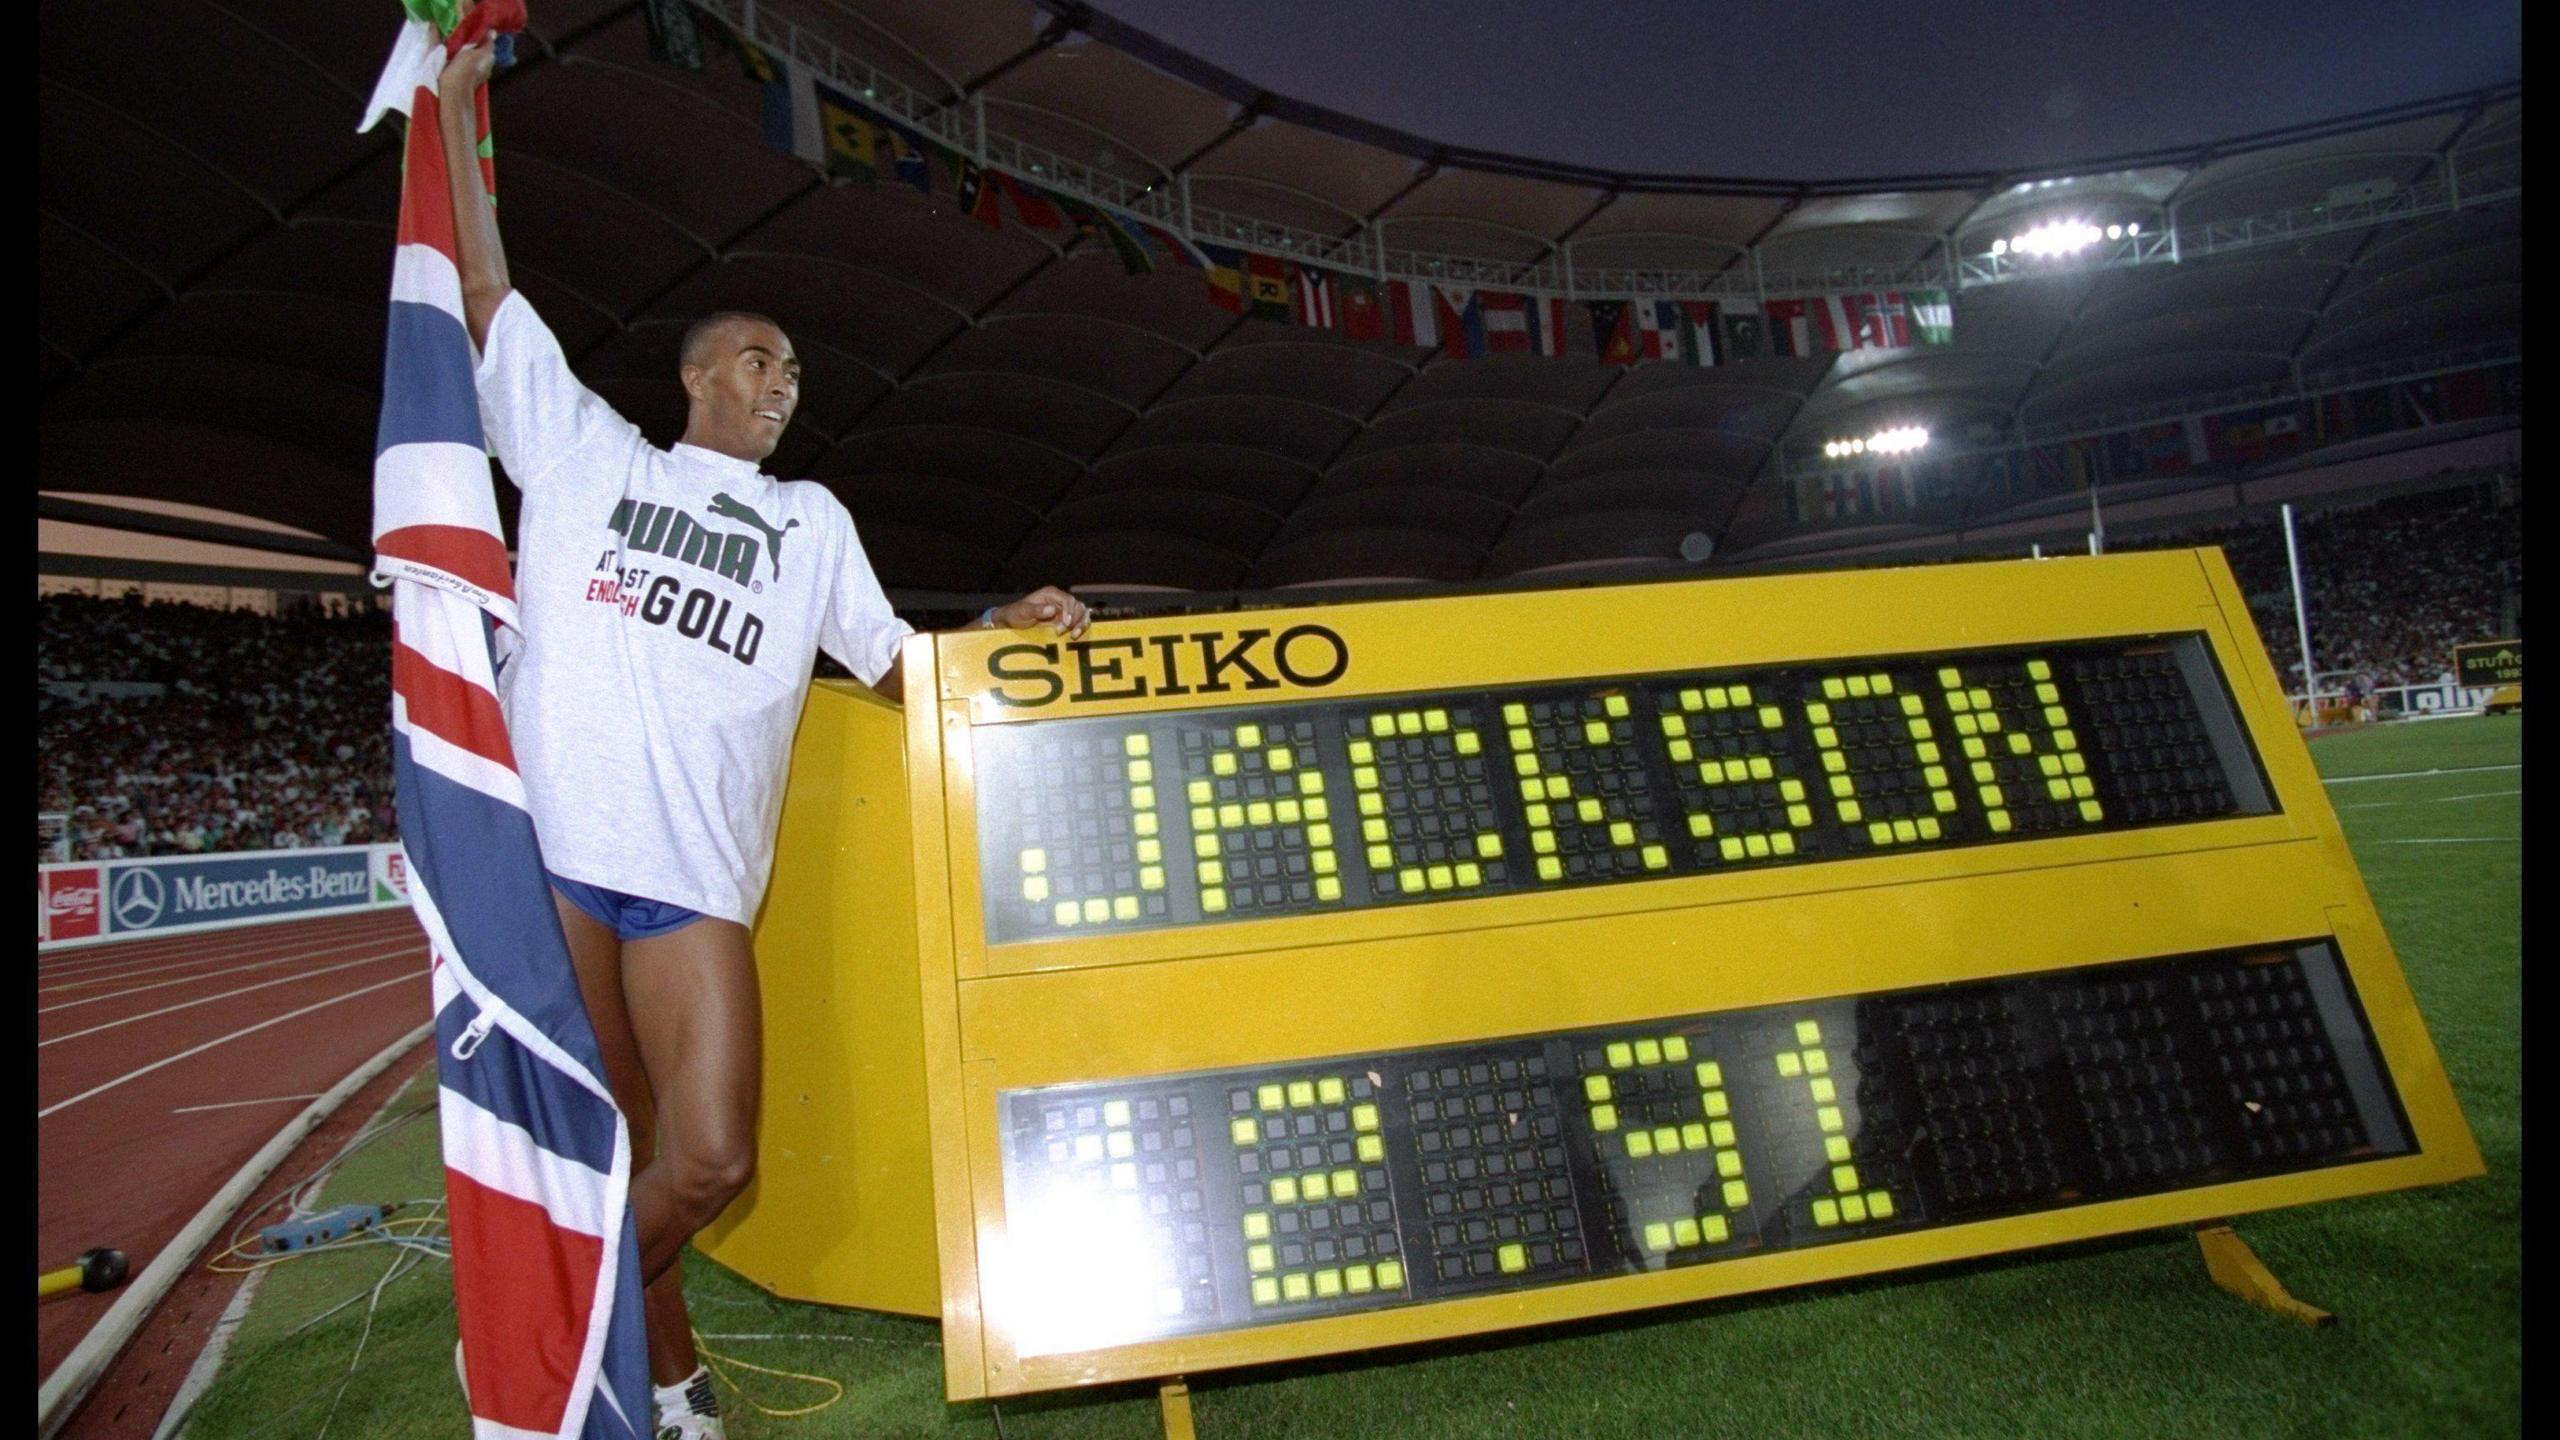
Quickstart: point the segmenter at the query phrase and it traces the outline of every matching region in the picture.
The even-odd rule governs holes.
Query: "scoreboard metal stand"
[[[1075,643],[1032,632],[962,632],[909,642],[903,714],[854,686],[818,686],[802,722],[758,947],[768,1042],[758,1182],[703,1240],[709,1253],[781,1296],[939,1316],[952,1400],[1174,1376],[1676,1304],[2146,1229],[2196,1226],[2213,1278],[2262,1305],[2305,1315],[2222,1223],[2238,1214],[2477,1176],[2482,1163],[2229,569],[2214,550],[1352,604],[1105,624]],[[1188,1420],[1181,1384],[1160,1391],[1168,1431]]]
[[[2227,1222],[2199,1226],[2196,1237],[2211,1279],[2219,1287],[2253,1305],[2314,1328],[2323,1328],[2335,1323],[2331,1313],[2297,1300]]]

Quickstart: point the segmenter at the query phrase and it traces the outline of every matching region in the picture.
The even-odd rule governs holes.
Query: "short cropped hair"
[[[717,332],[734,321],[762,324],[780,330],[779,324],[768,316],[754,312],[727,310],[708,314],[694,322],[686,331],[681,342],[679,368],[708,363],[702,353]]]

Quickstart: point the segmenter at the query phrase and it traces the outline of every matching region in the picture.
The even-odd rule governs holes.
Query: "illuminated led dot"
[[[2093,799],[2081,801],[2078,808],[2083,821],[2096,822],[2103,818],[2103,810],[2100,802]]]
[[[1633,1046],[1627,1042],[1613,1042],[1607,1045],[1605,1052],[1607,1061],[1613,1069],[1626,1068],[1635,1063],[1635,1052]]]
[[[1684,1063],[1689,1060],[1690,1050],[1687,1038],[1679,1036],[1670,1036],[1663,1039],[1661,1043],[1662,1059],[1670,1063]]]
[[[1848,692],[1845,682],[1836,676],[1822,680],[1822,690],[1827,699],[1838,700],[1847,698]]]
[[[1889,822],[1879,820],[1870,824],[1868,830],[1871,841],[1876,844],[1881,845],[1893,843],[1894,837],[1894,826]]]
[[[1253,1279],[1251,1288],[1252,1300],[1255,1305],[1269,1305],[1278,1303],[1280,1296],[1280,1288],[1277,1281],[1269,1276]]]
[[[1481,752],[1481,742],[1473,731],[1459,733],[1454,741],[1457,753],[1463,756],[1472,756]]]
[[[1726,778],[1722,761],[1710,760],[1700,763],[1699,774],[1703,783],[1712,784],[1722,784]]]
[[[1941,758],[1940,748],[1934,741],[1922,741],[1914,746],[1916,757],[1924,764],[1936,764]]]
[[[1872,689],[1870,681],[1866,676],[1851,676],[1846,679],[1846,686],[1849,695],[1855,699],[1870,696]]]
[[[1825,751],[1821,757],[1822,768],[1827,772],[1838,774],[1847,770],[1847,760],[1844,754],[1835,749]]]
[[[1546,797],[1550,800],[1560,800],[1570,797],[1571,789],[1568,779],[1561,775],[1546,777],[1544,788]]]
[[[1707,1126],[1702,1122],[1689,1122],[1680,1127],[1680,1141],[1683,1148],[1690,1150],[1704,1150],[1710,1147]]]
[[[1879,1220],[1891,1218],[1895,1212],[1894,1202],[1889,1192],[1883,1191],[1872,1191],[1865,1197],[1869,1211],[1872,1217]]]
[[[1634,827],[1630,822],[1618,821],[1611,824],[1609,828],[1610,839],[1614,845],[1622,847],[1633,845],[1635,841]]]
[[[1760,723],[1764,729],[1776,730],[1783,725],[1783,716],[1779,707],[1772,705],[1759,707],[1757,714]]]
[[[1586,723],[1584,733],[1587,742],[1594,745],[1607,744],[1610,738],[1610,729],[1604,721],[1593,720]]]
[[[1540,879],[1551,881],[1561,878],[1563,871],[1561,861],[1554,856],[1545,856],[1536,861],[1536,869]]]
[[[1593,1108],[1590,1116],[1594,1131],[1605,1133],[1617,1129],[1618,1119],[1616,1110],[1613,1105],[1602,1104]]]
[[[1682,1247],[1694,1246],[1699,1243],[1701,1236],[1698,1222],[1693,1218],[1684,1217],[1672,1222],[1672,1233],[1675,1244]]]
[[[2085,775],[2069,778],[2068,785],[2073,797],[2085,799],[2094,795],[2093,782]]]
[[[1079,907],[1072,900],[1063,900],[1056,903],[1053,913],[1054,923],[1064,926],[1070,926],[1077,923],[1080,915]]]
[[[2064,771],[2068,774],[2078,775],[2086,772],[2087,764],[2084,756],[2075,752],[2062,755]]]
[[[1827,1198],[1813,1200],[1811,1208],[1813,1220],[1818,1227],[1836,1227],[1840,1222],[1839,1207],[1835,1201]]]
[[[1270,1198],[1276,1204],[1295,1204],[1298,1199],[1298,1183],[1296,1178],[1291,1176],[1283,1176],[1272,1180],[1270,1188]]]
[[[1851,1143],[1845,1136],[1836,1134],[1825,1137],[1824,1141],[1826,1158],[1835,1162],[1845,1162],[1851,1158],[1852,1150]]]
[[[1237,828],[1245,823],[1245,807],[1240,803],[1228,803],[1218,806],[1218,819],[1221,826],[1227,828]]]
[[[1841,1111],[1836,1107],[1822,1107],[1817,1110],[1817,1123],[1819,1128],[1826,1132],[1835,1132],[1843,1129],[1844,1121]]]
[[[1152,838],[1137,841],[1136,856],[1140,862],[1151,864],[1161,861],[1162,853],[1161,840]]]
[[[1257,827],[1269,826],[1274,820],[1274,810],[1271,802],[1256,801],[1246,804],[1246,816],[1249,823]]]
[[[1211,888],[1203,891],[1201,897],[1202,909],[1208,913],[1223,913],[1227,907],[1227,897],[1223,888]]]
[[[1101,1137],[1089,1134],[1077,1137],[1075,1144],[1077,1161],[1090,1163],[1101,1160],[1103,1156]]]
[[[1410,736],[1422,733],[1422,723],[1420,713],[1409,711],[1399,713],[1396,717],[1396,731],[1399,735]]]
[[[1392,864],[1392,851],[1386,844],[1369,845],[1365,853],[1367,862],[1372,870],[1383,870]]]
[[[1233,776],[1237,771],[1237,762],[1235,756],[1231,753],[1222,751],[1211,756],[1211,768],[1214,774],[1220,776]]]
[[[1293,753],[1286,749],[1274,749],[1267,752],[1266,763],[1273,771],[1290,771],[1294,765]]]
[[[1858,1195],[1850,1194],[1842,1197],[1839,1203],[1843,1219],[1851,1223],[1864,1222],[1868,1217],[1868,1207],[1864,1198]]]
[[[1751,757],[1748,763],[1751,777],[1756,780],[1766,780],[1772,778],[1774,774],[1773,762],[1767,757]]]
[[[1648,1131],[1632,1131],[1625,1136],[1625,1144],[1628,1155],[1633,1158],[1650,1158],[1654,1153],[1652,1133]]]
[[[1907,694],[1900,698],[1900,709],[1905,716],[1918,716],[1924,714],[1924,706],[1920,696]]]
[[[1257,1143],[1259,1136],[1258,1127],[1250,1117],[1239,1117],[1231,1122],[1231,1140],[1235,1145],[1248,1146]],[[1249,1235],[1255,1216],[1248,1215],[1247,1222]]]
[[[2009,832],[2013,827],[2012,820],[2005,809],[1990,809],[1986,815],[1986,820],[1991,830],[2000,833]]]
[[[1792,778],[1780,782],[1781,799],[1789,802],[1802,801],[1805,797],[1805,791],[1802,782]]]
[[[1749,1204],[1749,1194],[1746,1181],[1738,1179],[1725,1181],[1721,1188],[1721,1193],[1727,1210],[1740,1210]]]
[[[1198,879],[1204,884],[1215,884],[1223,879],[1223,865],[1215,859],[1203,859],[1196,864],[1196,872]]]
[[[1454,873],[1451,866],[1444,864],[1433,864],[1427,868],[1426,876],[1429,889],[1442,890],[1450,888],[1455,882]]]
[[[1213,807],[1203,806],[1193,809],[1190,813],[1191,824],[1195,832],[1217,828],[1217,814]]]
[[[1534,754],[1522,753],[1514,756],[1515,771],[1519,775],[1525,777],[1538,775],[1540,767],[1538,759]]]
[[[1718,1120],[1709,1123],[1707,1127],[1709,1142],[1711,1146],[1729,1148],[1736,1144],[1736,1129],[1729,1120]]]
[[[1400,1261],[1388,1260],[1377,1263],[1375,1271],[1378,1287],[1383,1290],[1401,1289],[1404,1276],[1403,1267]]]
[[[1379,1113],[1375,1104],[1363,1103],[1353,1107],[1351,1119],[1355,1130],[1362,1132],[1369,1132],[1377,1130],[1379,1126]],[[1338,1085],[1338,1081],[1329,1083]]]
[[[1722,1244],[1730,1238],[1730,1226],[1726,1218],[1720,1215],[1709,1215],[1701,1218],[1699,1223],[1703,1242],[1707,1244]]]
[[[1655,1251],[1669,1251],[1673,1246],[1672,1228],[1669,1224],[1660,1222],[1646,1224],[1643,1231],[1644,1241],[1647,1249]]]
[[[1770,843],[1773,850],[1780,855],[1793,855],[1796,850],[1795,840],[1791,834],[1780,833],[1771,838]],[[1802,809],[1805,807],[1792,807],[1792,809]]]
[[[1449,730],[1449,719],[1448,712],[1442,708],[1426,711],[1423,718],[1425,731],[1432,733],[1441,733]]]
[[[1502,853],[1502,838],[1497,834],[1488,832],[1480,834],[1476,837],[1476,849],[1479,856],[1486,858],[1498,858]]]
[[[1552,813],[1549,806],[1544,803],[1532,803],[1525,808],[1527,823],[1533,828],[1550,826],[1552,822]]]
[[[1157,817],[1151,813],[1141,813],[1133,816],[1133,829],[1138,836],[1154,836],[1157,832]]]
[[[1334,1298],[1342,1292],[1342,1281],[1340,1272],[1331,1268],[1317,1272],[1313,1277],[1313,1290],[1317,1297],[1324,1298]]]
[[[1920,837],[1916,822],[1910,819],[1895,819],[1891,824],[1893,838],[1899,843],[1911,843]]]
[[[1317,873],[1332,873],[1334,866],[1333,857],[1325,847],[1330,847],[1335,840],[1330,824],[1317,823],[1309,826],[1306,833],[1310,845],[1318,848],[1312,859]]]
[[[1370,765],[1374,760],[1374,747],[1368,740],[1356,740],[1351,742],[1348,748],[1351,761],[1356,765]]]
[[[1317,1093],[1313,1081],[1300,1080],[1287,1083],[1286,1092],[1289,1105],[1293,1107],[1305,1107],[1315,1105]]]
[[[1854,1165],[1844,1164],[1832,1167],[1831,1176],[1835,1190],[1842,1193],[1851,1193],[1859,1189],[1858,1175]]]
[[[1132,784],[1144,785],[1152,781],[1152,765],[1150,761],[1140,760],[1131,763],[1128,768],[1128,778]],[[1151,795],[1147,804],[1153,804]]]
[[[1134,1154],[1134,1139],[1126,1130],[1112,1132],[1107,1138],[1107,1152],[1113,1159],[1125,1159]]]
[[[1527,706],[1517,702],[1504,705],[1502,713],[1505,724],[1512,726],[1520,726],[1528,724]]]
[[[1718,843],[1720,856],[1727,860],[1737,860],[1745,857],[1745,847],[1741,838],[1729,836],[1720,839]]]
[[[1687,816],[1687,826],[1689,834],[1696,838],[1706,838],[1712,834],[1713,826],[1711,816],[1700,813]]]
[[[1377,1135],[1363,1135],[1358,1137],[1356,1147],[1358,1158],[1365,1163],[1376,1163],[1382,1161],[1384,1153],[1383,1138]]]
[[[2070,798],[2070,786],[2068,780],[2057,777],[2047,782],[2047,790],[2050,799],[2061,800]]]
[[[1331,1189],[1333,1197],[1337,1199],[1348,1199],[1357,1195],[1359,1186],[1358,1177],[1356,1170],[1345,1168],[1334,1171],[1331,1178]]]
[[[1734,707],[1746,707],[1752,704],[1752,693],[1748,685],[1739,684],[1726,687],[1725,693],[1728,701]]]
[[[1392,715],[1382,713],[1371,717],[1370,728],[1372,736],[1389,737],[1395,733],[1395,721]]]
[[[1684,739],[1670,741],[1667,750],[1670,758],[1675,762],[1690,762],[1694,757],[1695,751],[1690,742]]]
[[[1310,1280],[1305,1274],[1293,1273],[1281,1277],[1281,1286],[1284,1299],[1290,1301],[1303,1301],[1309,1298],[1311,1289]]]
[[[1729,708],[1730,703],[1724,690],[1720,687],[1706,689],[1704,696],[1706,708],[1710,710],[1723,710]]]
[[[1741,1156],[1738,1150],[1726,1149],[1717,1153],[1715,1160],[1718,1177],[1729,1179],[1739,1177],[1743,1169]]]
[[[1710,1060],[1697,1063],[1695,1071],[1696,1080],[1702,1089],[1717,1089],[1723,1086],[1723,1078],[1719,1062]]]
[[[1662,1055],[1660,1043],[1656,1040],[1648,1038],[1634,1042],[1632,1048],[1632,1058],[1636,1065],[1649,1066],[1661,1063]]]
[[[1358,798],[1357,807],[1362,816],[1382,817],[1384,812],[1384,797],[1372,791],[1362,793]]]
[[[2031,752],[2032,743],[2028,736],[2022,733],[2011,733],[2006,740],[2011,754],[2022,756]]]
[[[1828,1078],[1816,1078],[1810,1082],[1810,1088],[1814,1099],[1819,1103],[1828,1103],[1836,1100],[1836,1082]]]
[[[1798,1052],[1788,1051],[1776,1055],[1775,1060],[1777,1072],[1781,1077],[1793,1078],[1802,1074],[1802,1061]]]
[[[1771,849],[1769,838],[1759,834],[1752,834],[1743,838],[1747,858],[1767,858]]]
[[[1730,1114],[1730,1102],[1725,1092],[1720,1089],[1706,1092],[1702,1097],[1702,1104],[1705,1114],[1712,1118],[1720,1118]]]
[[[1044,902],[1049,898],[1050,889],[1048,880],[1041,876],[1025,877],[1023,884],[1023,894],[1026,900],[1035,903]]]
[[[2059,702],[2059,692],[2058,687],[2049,683],[2040,683],[2035,686],[2035,696],[2040,704],[2052,705]]]
[[[1362,822],[1362,834],[1365,842],[1381,842],[1386,840],[1389,832],[1386,820],[1381,817],[1367,819]]]
[[[1243,1218],[1243,1236],[1250,1241],[1267,1240],[1271,1233],[1271,1224],[1268,1215],[1261,1211],[1249,1211]],[[1250,1125],[1250,1120],[1238,1123]],[[1254,1268],[1268,1268],[1267,1265]]]
[[[1460,862],[1454,867],[1457,884],[1462,887],[1473,887],[1481,884],[1483,879],[1482,867],[1473,862]]]
[[[1099,923],[1111,917],[1111,902],[1099,897],[1083,901],[1082,918],[1086,923]]]
[[[2076,735],[2070,730],[2064,729],[2053,732],[2052,739],[2058,749],[2066,752],[2078,749]]]
[[[1112,917],[1123,922],[1138,918],[1140,907],[1137,898],[1133,896],[1119,896],[1110,901]]]
[[[1424,871],[1417,867],[1409,867],[1400,871],[1398,877],[1399,889],[1406,893],[1415,893],[1424,889],[1427,883]]]

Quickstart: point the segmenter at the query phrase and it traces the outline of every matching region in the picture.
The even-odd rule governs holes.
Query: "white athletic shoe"
[[[707,1367],[698,1367],[691,1376],[675,1385],[653,1387],[657,1421],[656,1440],[726,1440],[725,1429]]]

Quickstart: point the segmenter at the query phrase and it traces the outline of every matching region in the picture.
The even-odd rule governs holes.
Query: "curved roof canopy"
[[[1565,357],[1463,360],[1227,314],[1187,270],[1131,277],[1100,247],[973,223],[946,196],[839,184],[763,143],[760,89],[718,61],[698,74],[653,63],[638,0],[535,0],[536,29],[494,92],[509,265],[589,383],[661,444],[682,430],[674,348],[692,317],[729,306],[777,315],[808,363],[804,406],[769,468],[825,481],[850,505],[889,584],[946,591],[1056,582],[1233,589],[1364,579],[1463,580],[1667,562],[1694,531],[1730,550],[1777,537],[1743,498],[1828,437],[1912,422],[1985,443],[2055,432],[2110,410],[2476,345],[2520,328],[2521,245],[2516,204],[2430,203],[2394,220],[2364,197],[2519,189],[2521,92],[2510,89],[2173,155],[2128,156],[2066,175],[1959,175],[1809,186],[1605,172],[1438,147],[1262,93],[1082,12],[1100,38],[1026,0],[760,0],[808,54],[867,69],[885,109],[975,126],[1028,173],[1113,200],[1185,192],[1197,230],[1291,254],[1358,252],[1408,274],[1438,265],[1505,289],[1550,289],[1560,273],[1663,290],[1783,273],[1867,289],[1983,257],[1992,240],[2061,214],[2195,237],[2177,262],[2071,270],[1962,287],[1952,346],[1722,365],[1601,367],[1576,309]],[[39,40],[39,490],[205,501],[363,545],[398,163],[395,137],[352,130],[394,27],[389,4],[97,1],[46,13]]]

